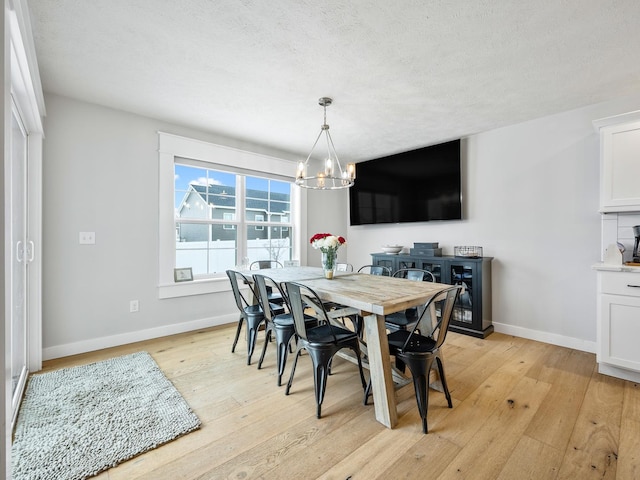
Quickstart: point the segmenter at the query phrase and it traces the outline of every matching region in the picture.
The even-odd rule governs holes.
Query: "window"
[[[223,219],[226,220],[235,220],[235,215],[232,213],[224,212],[223,215]],[[224,224],[222,229],[226,229],[231,230],[235,229],[235,225],[231,224]]]
[[[264,215],[258,214],[256,214],[255,217],[255,221],[263,222],[264,220]],[[256,231],[262,231],[264,230],[264,226],[262,225],[258,225],[254,227]]]
[[[295,222],[300,222],[300,209],[303,196],[293,185],[295,167],[291,162],[159,132],[160,144],[160,266],[159,270],[160,298],[197,294],[228,289],[225,271],[247,261],[264,260],[276,260],[282,263],[300,257],[300,232]],[[194,282],[174,283],[173,269],[187,267],[193,268]]]
[[[176,243],[175,268],[191,267],[195,276],[210,276],[223,273],[248,257],[250,261],[261,260],[276,260],[282,262],[291,259],[292,249],[290,231],[282,231],[282,219],[287,218],[291,209],[291,183],[272,179],[227,172],[223,170],[193,166],[184,159],[176,159],[174,168],[175,220],[180,237]],[[244,203],[244,208],[237,207]],[[288,229],[292,226],[287,222]]]

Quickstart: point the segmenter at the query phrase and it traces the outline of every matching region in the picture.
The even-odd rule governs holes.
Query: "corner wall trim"
[[[215,317],[210,317],[192,321],[163,326],[150,329],[91,339],[67,344],[48,347],[43,349],[43,359],[47,360],[113,347],[146,340],[167,336],[230,323],[237,322],[237,314],[229,314]]]

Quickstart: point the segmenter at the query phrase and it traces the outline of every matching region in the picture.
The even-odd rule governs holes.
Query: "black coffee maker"
[[[633,262],[638,263],[640,263],[640,254],[639,250],[640,240],[640,225],[638,225],[633,227],[633,232],[635,237],[635,241],[632,255],[633,257]]]

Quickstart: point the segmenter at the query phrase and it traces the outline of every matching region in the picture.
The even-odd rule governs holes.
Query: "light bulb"
[[[299,162],[298,165],[297,169],[297,173],[296,178],[300,179],[304,178],[305,174],[305,163],[303,162]]]
[[[333,160],[331,158],[327,158],[325,161],[325,172],[326,176],[331,177],[333,176],[333,172],[334,168]]]

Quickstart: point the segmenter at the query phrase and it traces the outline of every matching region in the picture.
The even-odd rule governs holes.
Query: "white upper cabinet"
[[[600,178],[600,212],[617,212],[640,211],[640,110],[594,121],[594,125],[600,135],[600,157],[601,161]]]

